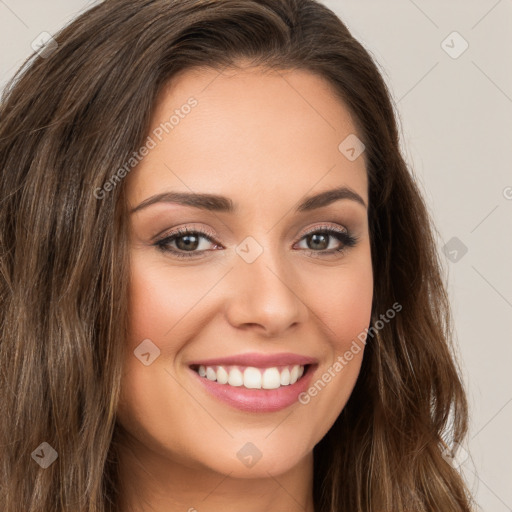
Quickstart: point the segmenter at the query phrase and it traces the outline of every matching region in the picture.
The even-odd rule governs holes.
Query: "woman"
[[[399,151],[398,135],[390,95],[370,56],[329,9],[312,0],[110,0],[89,10],[55,36],[55,41],[33,58],[5,91],[1,109],[0,141],[1,363],[1,501],[6,512],[235,510],[296,511],[470,511],[472,501],[464,482],[447,455],[467,434],[467,405],[452,349],[450,312],[427,209]]]

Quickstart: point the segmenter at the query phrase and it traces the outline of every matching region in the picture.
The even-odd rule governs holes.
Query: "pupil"
[[[309,237],[313,244],[320,244],[320,247],[312,247],[314,248],[322,250],[326,249],[328,246],[328,235],[322,234],[314,234]]]
[[[194,235],[183,235],[176,240],[176,245],[177,245],[179,249],[183,250],[196,249],[198,245],[198,237]],[[190,239],[194,239],[191,243]],[[180,243],[183,242],[185,243]]]

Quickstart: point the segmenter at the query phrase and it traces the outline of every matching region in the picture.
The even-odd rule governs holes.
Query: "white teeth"
[[[265,389],[275,389],[279,388],[281,384],[280,379],[280,374],[277,368],[269,368],[264,371],[262,378],[262,387]]]
[[[255,367],[221,366],[208,366],[200,365],[197,370],[199,375],[212,381],[216,381],[220,384],[226,384],[237,387],[243,386],[248,389],[276,389],[280,387],[294,384],[304,374],[304,366],[300,365],[287,366],[283,367],[272,367],[264,369],[259,369]]]
[[[261,389],[262,382],[262,378],[261,373],[257,368],[247,367],[244,371],[243,377],[244,379],[244,387],[251,389]]]
[[[298,379],[298,376],[299,370],[298,366],[294,366],[291,371],[290,374],[290,385],[294,384]]]
[[[243,375],[242,375],[241,371],[236,368],[234,368],[229,372],[228,383],[229,385],[238,387],[243,385],[244,383]]]
[[[225,369],[222,367],[218,367],[216,372],[217,382],[221,384],[225,384],[228,383],[229,376]]]

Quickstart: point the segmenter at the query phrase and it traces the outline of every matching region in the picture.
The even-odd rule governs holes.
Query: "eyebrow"
[[[130,210],[130,213],[134,213],[156,203],[173,203],[205,210],[218,212],[233,213],[237,212],[237,205],[229,198],[213,194],[199,193],[171,192],[165,192],[147,198],[138,205]],[[306,198],[296,207],[295,212],[304,212],[327,206],[338,200],[351,200],[356,202],[367,208],[366,204],[362,197],[354,191],[347,187],[343,186],[335,189],[328,190]]]

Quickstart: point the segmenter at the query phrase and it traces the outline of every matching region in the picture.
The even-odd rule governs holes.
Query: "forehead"
[[[367,186],[364,154],[352,162],[339,150],[340,142],[357,133],[353,118],[330,84],[320,76],[305,70],[271,70],[263,68],[225,69],[195,68],[178,73],[161,92],[153,113],[149,135],[156,143],[129,177],[128,191],[131,203],[144,199],[147,195],[167,189],[240,195],[252,191],[253,195],[290,192],[297,199],[317,184],[320,189],[334,185],[351,185],[367,201]]]

